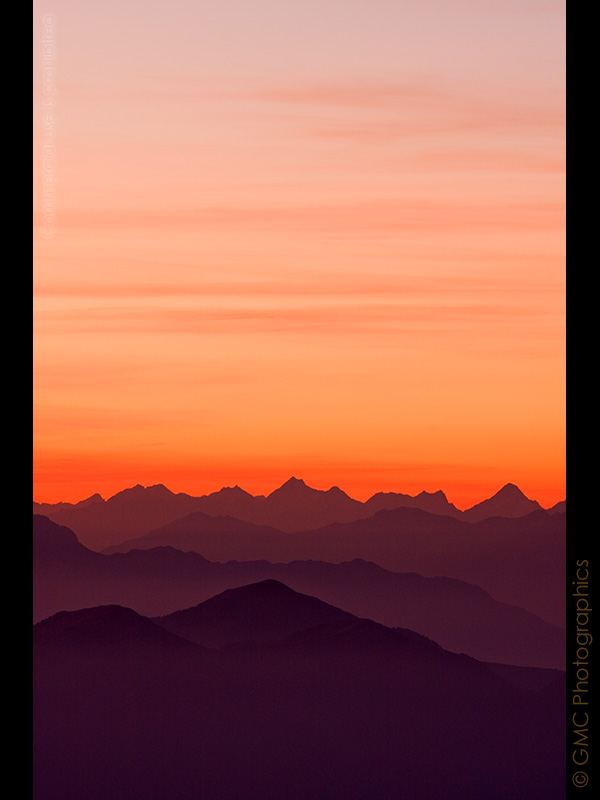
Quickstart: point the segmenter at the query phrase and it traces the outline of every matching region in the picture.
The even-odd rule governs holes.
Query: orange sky
[[[161,0],[143,5],[109,2],[92,10],[70,0],[56,0],[51,14],[34,13],[34,499],[76,501],[98,490],[106,497],[129,485],[159,483],[198,495],[237,483],[253,493],[268,493],[293,474],[319,489],[336,484],[361,500],[379,490],[415,493],[442,488],[459,508],[474,504],[510,481],[546,507],[565,497],[564,313],[564,10],[561,3],[425,1],[421,4],[329,0],[299,4],[223,2],[212,8],[183,1],[176,10]]]

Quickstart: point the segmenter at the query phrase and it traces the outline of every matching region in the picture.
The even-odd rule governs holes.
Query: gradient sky
[[[34,4],[34,500],[75,502],[98,490],[106,497],[130,485],[159,483],[197,496],[236,483],[252,493],[269,493],[293,474],[319,489],[336,484],[360,500],[380,490],[414,493],[442,489],[459,508],[469,507],[511,481],[546,507],[565,497],[564,3],[498,0],[327,0],[231,2],[109,0],[99,5],[53,0]],[[49,183],[55,191],[51,232],[43,230]]]

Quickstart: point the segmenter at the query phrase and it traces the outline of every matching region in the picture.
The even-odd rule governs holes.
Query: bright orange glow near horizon
[[[174,13],[164,0],[138,5],[110,1],[92,11],[73,0],[56,0],[49,15],[39,5],[34,20],[34,500],[76,502],[98,491],[105,497],[138,483],[201,495],[235,483],[253,494],[267,494],[293,475],[322,490],[334,485],[363,501],[378,491],[442,491],[460,508],[470,507],[511,481],[546,508],[565,498],[564,9],[561,4],[426,1],[417,5],[311,0],[295,6],[261,0],[247,7],[227,0],[211,9],[184,1]]]

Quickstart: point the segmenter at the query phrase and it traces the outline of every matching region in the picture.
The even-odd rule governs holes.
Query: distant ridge
[[[555,504],[555,505],[548,509],[548,513],[552,514],[559,513],[566,513],[566,500],[564,500]]]
[[[33,502],[33,513],[44,515],[46,515],[75,508],[82,508],[97,503],[101,503],[105,502],[101,495],[96,493],[91,496],[75,504],[71,503],[61,502],[54,504]]]
[[[33,514],[33,557],[34,567],[37,561],[42,561],[46,564],[66,560],[70,562],[83,558],[97,557],[98,555],[84,547],[79,541],[75,533],[67,527],[58,525],[46,516]]]
[[[518,518],[491,517],[475,523],[428,513],[419,509],[401,507],[393,510],[383,510],[370,517],[346,523],[334,523],[318,529],[286,533],[267,526],[253,527],[251,536],[247,534],[248,524],[203,517],[177,520],[139,538],[105,550],[110,553],[160,545],[180,547],[185,532],[185,549],[190,549],[213,561],[226,562],[230,560],[284,562],[310,559],[335,563],[360,558],[396,572],[414,571],[426,576],[445,575],[482,586],[498,599],[523,607],[553,622],[564,622],[565,514],[548,514],[543,509]]]
[[[336,486],[325,491],[311,488],[301,479],[293,477],[268,495],[253,496],[238,486],[226,487],[209,495],[194,497],[184,493],[175,494],[162,484],[148,487],[137,485],[104,500],[97,494],[78,504],[34,504],[34,513],[40,513],[74,530],[85,545],[98,550],[132,539],[195,512],[201,512],[212,517],[228,517],[256,525],[272,527],[287,532],[315,530],[334,523],[347,523],[368,518],[383,510],[391,511],[400,508],[420,509],[434,515],[472,522],[496,516],[512,518],[525,516],[533,511],[543,510],[537,502],[529,499],[513,484],[507,484],[492,497],[463,512],[450,503],[442,491],[420,493],[414,496],[392,492],[375,494],[364,503],[352,498]],[[553,514],[562,510],[556,505]]]
[[[134,649],[142,646],[159,647],[163,650],[168,647],[182,649],[181,642],[162,626],[156,626],[148,619],[129,608],[116,605],[109,605],[70,611],[60,612],[38,623],[34,628],[37,642],[42,645],[51,641],[54,645],[59,642],[64,646],[81,646],[87,644],[96,649],[109,647]]]
[[[132,607],[139,613],[154,617],[193,607],[222,592],[258,582],[260,593],[295,592],[313,597],[356,616],[369,618],[387,626],[408,628],[438,642],[448,650],[467,653],[483,660],[531,666],[560,667],[564,664],[564,631],[523,609],[515,596],[502,604],[472,581],[426,576],[407,571],[406,566],[394,572],[359,558],[334,564],[312,558],[284,563],[270,563],[266,560],[217,562],[194,552],[183,552],[166,546],[109,555],[97,553],[79,543],[74,533],[42,516],[33,516],[34,567],[33,594],[34,621],[58,612],[110,604]],[[535,553],[555,546],[553,530],[561,521],[546,515],[547,524],[538,536],[519,525],[515,538],[510,532],[514,522],[500,530],[500,541],[516,541]],[[543,564],[543,584],[536,580],[536,601],[548,608],[547,594],[556,596],[551,563]],[[468,547],[473,550],[475,562],[487,557],[477,543],[489,537],[485,527],[475,527]],[[492,567],[497,574],[499,563],[508,564],[511,571],[516,563],[511,546],[501,559],[497,545],[492,546]],[[274,532],[274,537],[293,540],[299,535]],[[424,532],[417,532],[416,541],[424,540],[425,549],[430,549]],[[454,534],[441,528],[442,539],[454,540]],[[376,531],[365,538],[386,543]],[[342,533],[340,540],[348,539],[351,546],[353,537]],[[444,551],[439,556],[452,566]],[[404,508],[408,514],[427,514]],[[395,512],[379,512],[392,517]]]
[[[504,517],[513,518],[522,517],[533,512],[542,510],[541,506],[535,501],[527,498],[515,484],[508,483],[490,498],[479,503],[464,512],[463,516],[467,521],[476,522],[492,517]]]
[[[380,510],[392,510],[399,507],[419,508],[430,513],[462,519],[463,513],[448,501],[443,491],[439,490],[437,492],[431,493],[424,491],[413,497],[409,495],[399,494],[391,492],[387,493],[377,493],[366,501],[365,506],[370,512],[375,513]]]
[[[207,647],[219,647],[226,644],[282,640],[299,631],[319,626],[353,622],[356,617],[315,597],[299,593],[274,578],[252,584],[230,589],[193,607],[153,620],[168,631]]]

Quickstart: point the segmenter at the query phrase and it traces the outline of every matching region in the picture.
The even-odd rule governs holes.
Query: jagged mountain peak
[[[526,498],[526,495],[522,492],[518,486],[514,484],[509,482],[502,487],[494,496],[495,497],[501,496]]]
[[[268,495],[269,498],[276,497],[302,496],[309,493],[313,493],[317,491],[308,486],[303,480],[293,476]]]

